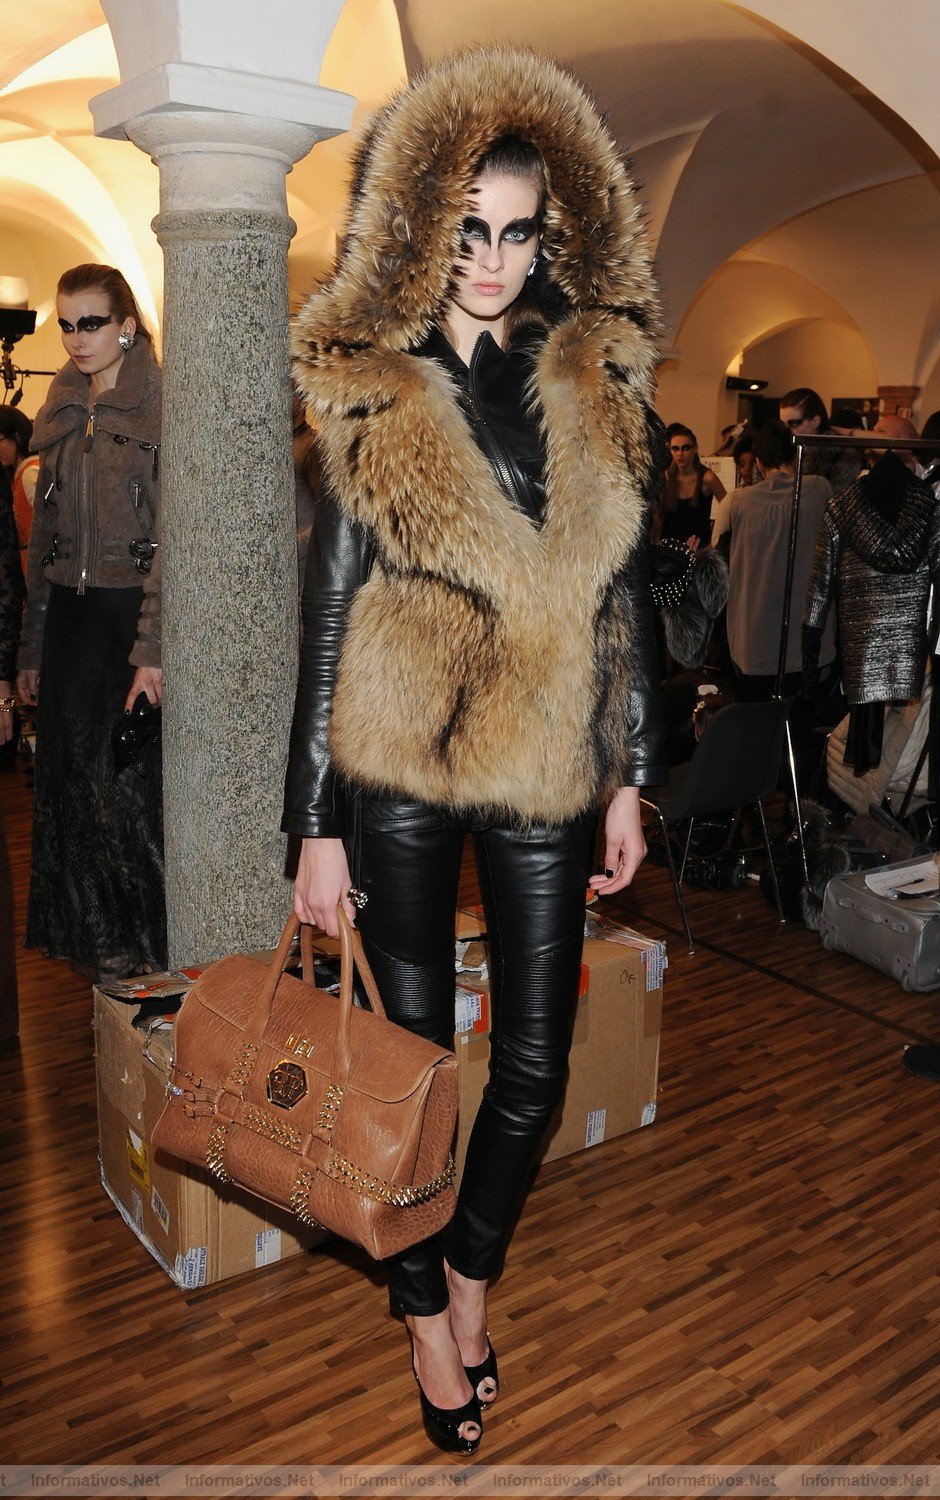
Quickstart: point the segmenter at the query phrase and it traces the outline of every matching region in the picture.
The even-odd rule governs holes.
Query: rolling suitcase
[[[929,991],[940,987],[940,890],[931,890],[933,862],[922,858],[888,864],[875,873],[862,871],[832,879],[826,887],[820,929],[823,946],[849,954],[898,981],[905,991]],[[917,897],[914,886],[905,896],[886,894],[870,887],[869,878],[885,885],[902,883],[905,872],[924,883],[930,893]]]

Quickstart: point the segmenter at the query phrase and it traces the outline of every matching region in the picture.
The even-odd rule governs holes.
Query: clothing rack
[[[783,698],[787,648],[790,624],[791,600],[803,475],[804,448],[855,449],[885,451],[932,452],[940,454],[940,439],[890,438],[867,432],[857,436],[842,436],[835,434],[793,434],[797,455],[793,498],[791,509],[777,673],[774,697]],[[804,877],[808,884],[809,874],[804,839],[802,815],[791,732],[788,715],[786,721],[786,739],[798,839]]]

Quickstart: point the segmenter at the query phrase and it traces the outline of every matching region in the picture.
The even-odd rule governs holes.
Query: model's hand
[[[300,921],[316,926],[332,937],[339,937],[337,907],[340,901],[351,924],[355,925],[356,912],[347,894],[352,882],[343,841],[337,838],[303,838],[294,891],[294,911]]]
[[[40,675],[38,670],[29,669],[20,671],[17,677],[17,691],[22,702],[31,706],[35,706],[37,702]]]
[[[140,692],[144,692],[151,705],[158,706],[162,703],[163,689],[163,674],[161,668],[147,667],[140,666],[136,670],[134,678],[125,703],[125,710],[130,712]]]
[[[0,745],[7,743],[13,738],[13,711],[12,706],[0,709]],[[12,684],[9,680],[0,679],[0,700],[13,697]]]
[[[634,787],[621,787],[610,802],[605,821],[605,837],[604,874],[592,876],[588,884],[600,895],[612,895],[630,884],[647,851],[641,818],[638,789]]]
[[[696,533],[687,538],[686,545],[690,550],[694,552],[698,551],[700,544],[700,538]]]

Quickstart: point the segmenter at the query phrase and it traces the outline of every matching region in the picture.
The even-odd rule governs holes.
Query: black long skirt
[[[53,584],[44,631],[38,702],[33,845],[25,947],[40,947],[48,956],[65,959],[89,978],[125,976],[146,968],[166,967],[166,923],[164,890],[161,753],[158,738],[140,754],[136,764],[115,775],[110,730],[121,716],[135,670],[127,660],[134,643],[142,595],[141,589],[90,589],[83,595]]]

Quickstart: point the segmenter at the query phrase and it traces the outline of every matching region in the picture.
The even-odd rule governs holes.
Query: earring
[[[531,277],[534,273],[538,262],[538,253],[533,259],[533,260],[527,273],[527,277]]]
[[[134,336],[126,331],[122,331],[119,335],[118,340],[120,346],[124,352],[128,352],[134,343]]]

